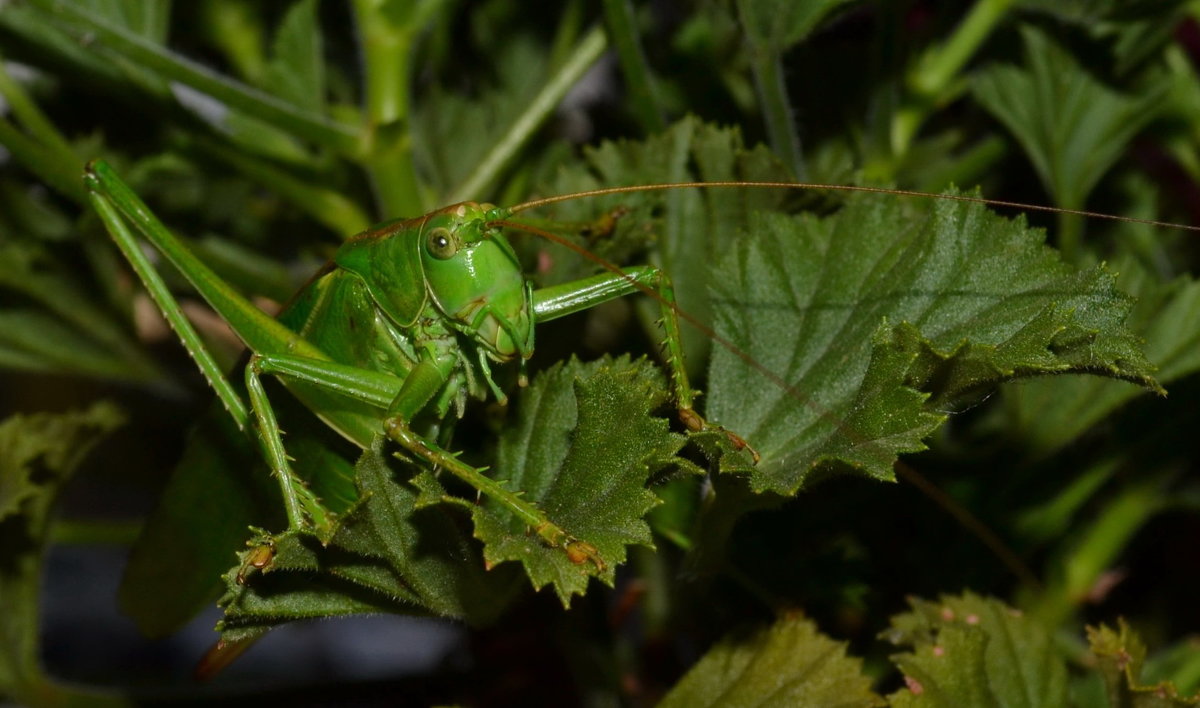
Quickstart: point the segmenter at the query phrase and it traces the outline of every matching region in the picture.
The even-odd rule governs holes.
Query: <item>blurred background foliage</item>
[[[466,198],[505,203],[564,189],[557,172],[602,139],[645,140],[686,116],[739,128],[746,145],[764,143],[796,180],[929,190],[979,185],[988,197],[1192,224],[1200,207],[1200,4],[1174,0],[977,0],[972,3],[766,0],[560,3],[552,12],[508,0],[284,1],[0,0],[0,415],[22,431],[12,439],[50,439],[92,454],[48,467],[77,473],[71,481],[12,490],[20,451],[0,449],[9,469],[0,490],[0,531],[30,548],[50,547],[41,653],[48,676],[118,687],[163,686],[195,658],[195,647],[160,650],[154,662],[123,633],[87,619],[54,620],[56,584],[87,584],[54,572],[57,548],[122,548],[129,543],[210,394],[134,282],[83,201],[82,165],[98,155],[113,163],[163,218],[227,279],[268,306],[286,301],[345,237],[380,219],[414,215]],[[689,576],[676,548],[637,549],[614,590],[597,587],[565,615],[545,593],[522,600],[494,629],[454,633],[451,650],[414,678],[403,668],[353,684],[327,662],[307,677],[367,697],[403,688],[414,701],[651,703],[713,642],[737,626],[768,621],[780,608],[801,608],[828,634],[849,641],[885,690],[898,685],[876,636],[908,596],[972,590],[1006,599],[1046,624],[1067,657],[1082,657],[1083,623],[1126,617],[1151,645],[1147,676],[1173,679],[1185,693],[1200,688],[1200,513],[1195,436],[1200,378],[1200,289],[1193,283],[1197,239],[1179,230],[1032,213],[1071,262],[1116,264],[1122,287],[1140,299],[1131,320],[1170,395],[1159,399],[1125,383],[1096,379],[1048,379],[1012,386],[954,417],[912,466],[1017,553],[1036,582],[1019,580],[954,514],[912,485],[835,479],[775,509],[745,517],[734,530],[731,557],[715,575]],[[31,664],[40,562],[11,569],[0,589],[8,616],[5,679],[23,676],[47,696],[61,690]],[[615,343],[573,335],[606,327],[602,311],[587,324],[557,326],[540,341],[558,357],[582,339],[589,357]],[[205,307],[188,302],[187,310],[231,366],[239,348]],[[268,658],[239,675],[252,695],[283,690]],[[27,414],[88,410],[53,427]],[[57,512],[28,508],[27,494],[56,496]],[[836,197],[807,197],[820,210],[836,209]]]

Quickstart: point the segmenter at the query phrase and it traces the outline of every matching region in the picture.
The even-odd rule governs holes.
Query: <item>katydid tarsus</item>
[[[296,397],[332,428],[363,448],[380,432],[432,468],[451,474],[508,509],[547,546],[558,548],[581,567],[602,570],[605,562],[588,540],[570,535],[534,504],[448,452],[442,424],[470,397],[505,396],[493,379],[491,365],[514,359],[522,363],[532,353],[535,324],[641,290],[659,301],[665,335],[665,358],[681,420],[690,431],[709,426],[693,409],[693,395],[684,366],[678,321],[693,319],[674,305],[670,281],[654,266],[624,268],[602,262],[608,272],[580,281],[534,291],[500,231],[509,225],[553,238],[542,230],[509,222],[513,214],[555,202],[603,194],[688,187],[818,188],[938,196],[869,188],[779,183],[701,183],[624,187],[543,199],[506,209],[470,203],[455,205],[415,218],[385,223],[349,240],[277,321],[257,310],[185,250],[104,163],[93,163],[86,179],[96,210],[205,373],[238,427],[258,429],[265,456],[277,479],[287,514],[287,533],[305,531],[328,540],[338,524],[322,499],[292,473],[271,402],[261,385],[264,373],[281,379]],[[133,225],[181,271],[253,352],[244,373],[249,406],[208,355],[140,249],[126,223]],[[239,576],[270,566],[273,533],[260,535]],[[726,340],[715,338],[767,378],[778,376]],[[951,198],[1032,209],[1043,207],[964,197]],[[805,394],[779,379],[776,383],[806,406]],[[728,438],[736,446],[744,443],[731,431]]]

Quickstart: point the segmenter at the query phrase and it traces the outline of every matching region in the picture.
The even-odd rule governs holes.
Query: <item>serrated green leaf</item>
[[[710,650],[684,677],[659,704],[659,708],[674,708],[778,706],[817,706],[840,707],[885,705],[882,699],[870,690],[872,680],[863,674],[860,659],[846,656],[846,643],[835,641],[821,634],[812,621],[800,616],[784,617],[770,628],[747,639],[727,639]]]
[[[489,623],[505,606],[516,588],[519,575],[514,568],[485,571],[478,544],[471,539],[469,528],[454,517],[454,512],[442,506],[423,508],[417,505],[418,491],[396,475],[411,475],[414,469],[397,461],[386,460],[377,450],[366,450],[355,469],[361,495],[365,500],[361,515],[374,538],[374,551],[387,561],[390,568],[415,595],[423,608],[435,614],[463,618],[475,624]],[[366,539],[354,542],[344,537],[355,532],[355,524],[348,524],[334,540],[334,544],[365,549],[370,547]]]
[[[1200,370],[1200,283],[1185,277],[1165,284],[1136,261],[1125,259],[1113,266],[1119,274],[1118,285],[1138,298],[1127,322],[1131,330],[1143,339],[1146,356],[1159,366],[1154,375],[1164,386]],[[1139,388],[1112,384],[1098,379],[1072,377],[1036,380],[1004,392],[1010,423],[1034,456],[1046,456],[1072,442],[1122,405],[1143,393]]]
[[[544,372],[519,396],[517,421],[502,434],[493,475],[538,504],[551,520],[571,536],[595,548],[604,565],[573,562],[561,549],[551,548],[529,534],[523,522],[489,499],[473,509],[477,537],[485,542],[485,558],[490,566],[513,559],[522,562],[535,588],[551,584],[565,606],[574,594],[582,593],[593,575],[611,585],[616,567],[626,560],[626,547],[632,544],[653,545],[645,516],[658,500],[645,486],[651,470],[682,447],[683,437],[670,432],[667,420],[650,415],[667,397],[659,371],[645,361],[633,362],[623,358],[582,364],[573,359]]]
[[[485,570],[481,555],[465,524],[442,505],[419,508],[417,490],[396,476],[412,474],[410,465],[386,458],[378,445],[362,454],[354,470],[362,500],[340,521],[337,533],[326,547],[312,534],[298,533],[252,539],[236,565],[224,574],[225,594],[219,603],[226,613],[218,627],[227,641],[236,641],[252,628],[264,630],[285,622],[309,618],[380,612],[455,617],[476,625],[488,624],[504,609],[520,584],[516,566]],[[246,557],[268,543],[272,550],[266,570],[247,572]]]
[[[626,194],[566,203],[555,207],[555,218],[566,221],[585,221],[606,210],[626,209],[630,212],[618,222],[616,233],[588,246],[609,259],[623,264],[644,251],[649,243],[655,243],[655,263],[670,275],[678,306],[703,324],[711,321],[708,268],[714,254],[726,253],[752,212],[775,209],[792,197],[784,190],[754,189],[707,189],[703,190],[673,190],[636,195]],[[723,128],[689,117],[645,141],[609,141],[585,152],[588,168],[562,171],[551,193],[564,193],[613,186],[694,181],[791,181],[788,172],[764,146],[745,147],[739,130]],[[684,325],[681,335],[690,375],[700,374],[712,343],[707,333]],[[575,261],[556,253],[551,278],[560,281],[594,271],[592,262]],[[655,321],[660,314],[657,303],[646,301],[641,311],[654,338],[661,337]]]
[[[1200,693],[1190,697],[1181,697],[1172,682],[1164,682],[1154,685],[1143,685],[1140,680],[1142,669],[1146,656],[1146,646],[1122,618],[1116,631],[1104,624],[1096,628],[1088,627],[1087,631],[1090,649],[1103,680],[1111,708],[1168,708],[1200,705]]]
[[[1008,379],[1050,373],[1097,373],[1157,387],[1136,339],[1121,325],[1131,301],[1114,287],[1113,276],[1103,268],[1075,272],[1041,243],[1041,235],[974,205],[943,200],[928,206],[925,216],[906,209],[894,200],[857,199],[838,215],[824,219],[767,215],[751,223],[750,233],[718,262],[712,274],[716,332],[742,352],[717,347],[710,366],[708,416],[748,439],[764,457],[751,476],[752,488],[791,495],[831,464],[842,463],[878,479],[890,479],[896,453],[923,450],[922,440],[943,420],[945,407]]]
[[[890,704],[898,706],[1063,706],[1067,697],[1067,675],[1065,661],[1058,655],[1048,631],[998,600],[978,596],[968,592],[960,596],[942,596],[938,603],[911,598],[912,611],[893,616],[890,629],[881,635],[896,646],[911,646],[912,652],[893,655],[892,660],[905,675],[906,687],[889,696]]]

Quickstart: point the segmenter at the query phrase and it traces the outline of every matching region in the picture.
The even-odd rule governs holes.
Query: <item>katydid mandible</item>
[[[441,432],[449,415],[461,413],[467,398],[506,400],[492,374],[492,365],[516,360],[522,368],[533,352],[535,325],[646,289],[661,303],[665,353],[680,418],[690,431],[712,427],[693,410],[694,393],[687,379],[670,279],[655,266],[638,266],[537,290],[524,276],[514,251],[500,231],[513,210],[465,201],[416,218],[386,222],[349,239],[276,321],[235,292],[180,244],[105,162],[90,163],[85,180],[93,205],[117,243],[188,348],[239,427],[254,426],[284,502],[290,532],[311,531],[327,541],[336,529],[336,517],[291,468],[275,413],[263,387],[262,375],[277,376],[302,403],[342,436],[365,449],[380,432],[427,464],[447,472],[509,509],[548,546],[562,549],[572,561],[603,568],[604,562],[590,544],[567,533],[536,506],[446,450]],[[244,372],[249,409],[212,359],[143,254],[126,221],[177,267],[252,352]],[[746,444],[734,434],[726,433],[737,447]],[[259,552],[252,569],[267,564]]]

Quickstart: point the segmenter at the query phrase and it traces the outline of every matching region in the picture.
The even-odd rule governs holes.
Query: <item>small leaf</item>
[[[863,674],[860,659],[846,656],[846,644],[821,635],[813,622],[800,616],[784,617],[770,628],[744,640],[727,639],[710,650],[667,695],[658,708],[700,708],[710,706],[880,706],[886,703],[870,690],[872,680]]]
[[[1172,682],[1164,682],[1150,686],[1141,683],[1140,678],[1146,655],[1146,646],[1122,618],[1116,631],[1104,624],[1096,628],[1088,627],[1087,632],[1091,652],[1097,663],[1097,668],[1103,679],[1111,708],[1167,708],[1200,705],[1200,693],[1190,697],[1181,697]]]
[[[1041,180],[1058,205],[1067,208],[1081,208],[1093,187],[1123,153],[1134,135],[1161,110],[1167,86],[1165,82],[1154,83],[1141,95],[1126,95],[1106,86],[1091,75],[1069,54],[1055,45],[1039,31],[1026,27],[1022,34],[1025,45],[1025,67],[1001,66],[982,72],[975,81],[974,89],[977,100],[1012,132],[1033,164]]]
[[[324,113],[325,103],[325,67],[321,34],[317,21],[317,0],[300,0],[289,8],[274,37],[272,58],[268,64],[264,88],[289,102],[318,114]]]
[[[996,600],[966,593],[961,596],[943,596],[938,603],[911,598],[912,611],[892,617],[892,627],[881,636],[897,646],[911,646],[912,652],[893,655],[892,660],[904,674],[907,687],[889,696],[892,706],[1061,706],[1066,704],[1067,692],[1066,666],[1045,629],[1017,611]]]
[[[14,415],[0,422],[0,523],[20,517],[20,525],[27,529],[40,529],[46,521],[45,515],[59,486],[66,481],[97,442],[124,422],[123,415],[112,405],[101,402],[82,412],[59,414]]]
[[[649,414],[667,398],[659,371],[644,361],[607,360],[583,364],[573,360],[542,373],[518,398],[519,419],[502,435],[494,476],[523,493],[524,498],[535,503],[569,535],[596,548],[604,566],[573,562],[560,548],[550,548],[529,533],[523,522],[488,499],[473,509],[477,536],[485,541],[485,557],[489,565],[519,559],[536,589],[550,583],[565,606],[573,594],[582,593],[593,574],[611,586],[616,566],[626,560],[626,545],[653,545],[644,515],[659,502],[645,486],[650,473],[682,446],[683,437],[670,432],[667,421]]]
[[[1051,373],[1094,373],[1129,380],[1158,391],[1136,339],[1121,325],[1131,301],[1114,287],[1113,276],[1103,268],[1075,272],[1041,243],[1041,235],[974,205],[940,200],[923,217],[890,200],[855,199],[838,215],[824,219],[768,215],[752,222],[749,234],[714,266],[712,277],[716,332],[742,352],[716,348],[710,365],[708,417],[747,438],[764,457],[750,477],[754,490],[793,494],[831,464],[842,463],[878,479],[891,479],[896,453],[923,450],[922,440],[944,419],[944,408],[1008,379]]]
[[[738,0],[737,4],[742,24],[751,43],[768,52],[780,53],[790,48],[808,36],[818,24],[834,10],[852,0],[820,0],[809,2],[793,2],[789,0]]]

